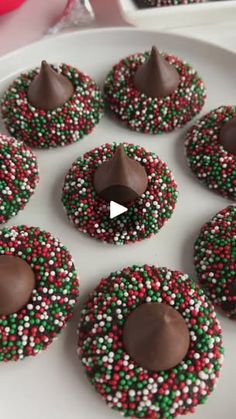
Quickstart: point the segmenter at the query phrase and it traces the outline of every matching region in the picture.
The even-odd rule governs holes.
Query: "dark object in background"
[[[158,0],[133,0],[139,8],[158,7],[157,6]]]
[[[157,7],[170,6],[184,4],[188,4],[205,2],[207,0],[133,0],[139,8],[146,8]]]

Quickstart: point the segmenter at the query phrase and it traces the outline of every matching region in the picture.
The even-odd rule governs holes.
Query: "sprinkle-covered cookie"
[[[187,160],[191,169],[200,181],[210,189],[229,199],[236,200],[236,146],[234,151],[231,143],[231,150],[227,144],[229,131],[225,129],[229,123],[236,118],[236,106],[222,106],[210,112],[198,121],[188,132],[185,143]],[[234,135],[236,135],[236,124],[234,130]]]
[[[93,183],[96,170],[105,162],[113,157],[120,144],[115,143],[103,145],[88,152],[83,156],[78,158],[73,164],[66,176],[62,196],[62,201],[68,216],[78,230],[102,241],[119,245],[127,244],[145,239],[158,232],[163,225],[171,216],[174,210],[177,197],[177,187],[170,171],[165,163],[158,158],[154,153],[148,152],[142,147],[130,144],[123,144],[124,149],[128,157],[137,161],[145,168],[148,184],[145,192],[133,202],[126,204],[128,211],[115,218],[110,219],[110,203],[106,201],[97,193]]]
[[[7,222],[11,218],[15,216],[20,210],[24,208],[33,194],[39,180],[39,175],[36,157],[29,147],[18,141],[13,138],[8,137],[0,133],[0,224]]]
[[[79,328],[79,342],[78,353],[89,379],[108,405],[126,417],[169,419],[192,412],[198,404],[203,404],[214,389],[218,379],[223,360],[222,333],[213,307],[204,293],[186,274],[164,268],[145,265],[135,266],[118,271],[103,279],[84,305]],[[182,361],[170,369],[166,369],[170,361],[174,361],[175,351],[179,352],[179,340],[173,341],[180,320],[185,335],[184,323],[189,335],[188,349]],[[154,371],[140,366],[142,362],[147,360],[140,357],[149,354],[149,362],[156,362],[156,353],[161,351],[163,358],[166,350],[168,362],[165,367],[164,358],[159,359]],[[131,350],[139,358],[138,363],[130,354]],[[158,324],[152,324],[159,312]],[[164,370],[158,370],[161,361],[163,365]],[[146,337],[149,345],[144,344]],[[141,326],[134,329],[135,324]]]
[[[158,7],[168,6],[190,4],[196,3],[200,3],[205,1],[207,0],[134,0],[137,5],[139,8]]]
[[[78,281],[76,271],[71,256],[65,247],[49,233],[34,227],[21,226],[0,230],[0,270],[1,274],[0,283],[1,292],[7,293],[8,307],[0,297],[0,361],[20,360],[28,356],[34,356],[49,346],[53,340],[64,327],[72,315],[73,309],[78,297]],[[32,284],[29,271],[31,270],[35,280],[35,285],[29,301],[15,313],[11,308],[17,305],[13,299],[19,297],[13,288],[7,291],[3,281],[2,273],[16,285],[21,277],[21,285],[18,290],[21,294],[21,303],[25,297]],[[23,265],[28,265],[28,272],[24,267],[19,269]],[[22,284],[24,284],[24,289],[22,295]]]
[[[195,265],[199,281],[204,287],[210,299],[225,312],[229,318],[236,319],[236,206],[229,206],[215,215],[210,221],[204,224],[195,243],[194,256]]]
[[[154,46],[151,52],[139,53],[126,57],[116,64],[106,78],[104,89],[105,99],[113,115],[120,120],[130,128],[137,131],[153,134],[165,133],[181,127],[191,120],[194,116],[200,112],[205,102],[206,96],[206,92],[203,81],[195,70],[188,64],[177,57],[163,52],[160,54]]]
[[[41,67],[22,74],[13,82],[4,95],[1,105],[2,114],[8,131],[15,137],[23,141],[30,146],[40,148],[50,148],[70,144],[79,140],[92,131],[95,126],[100,120],[103,114],[104,103],[100,89],[91,78],[72,66],[64,64],[57,66],[50,66],[44,61]]]

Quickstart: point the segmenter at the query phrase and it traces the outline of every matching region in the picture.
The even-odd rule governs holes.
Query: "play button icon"
[[[121,205],[114,201],[110,201],[110,219],[112,219],[120,215],[128,210],[129,209]]]

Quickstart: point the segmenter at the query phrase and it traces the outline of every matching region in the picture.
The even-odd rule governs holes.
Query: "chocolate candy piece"
[[[234,118],[225,123],[221,129],[219,139],[221,144],[224,148],[227,151],[235,156],[236,156],[236,118]]]
[[[96,171],[94,177],[94,186],[98,195],[108,202],[113,201],[123,204],[135,201],[137,199],[145,192],[148,184],[148,178],[144,167],[137,161],[128,157],[124,149],[123,145],[117,146],[117,148],[113,157],[102,164]]]
[[[159,52],[155,47],[153,47],[150,56],[146,62],[139,67],[134,76],[134,84],[137,90],[145,94],[149,97],[164,97],[169,95],[173,93],[177,88],[180,82],[180,77],[178,72],[173,65],[170,64]]]
[[[176,366],[183,360],[187,353],[190,343],[190,338],[189,331],[184,319],[177,310],[166,304],[158,303],[146,303],[139,306],[131,313],[126,322],[124,327],[123,338],[124,345],[129,355],[134,359],[137,364],[146,369],[153,371],[167,370]]]
[[[14,256],[10,256],[2,255],[0,258],[0,315],[7,315],[15,313],[25,306],[28,302],[35,286],[35,278],[34,273],[29,265],[22,259],[18,257]]]
[[[42,61],[41,68],[39,73],[34,79],[31,83],[28,90],[28,99],[31,104],[37,108],[43,109],[47,111],[49,110],[53,110],[64,105],[70,98],[74,92],[74,88],[72,84],[68,78],[54,70],[46,61]]]

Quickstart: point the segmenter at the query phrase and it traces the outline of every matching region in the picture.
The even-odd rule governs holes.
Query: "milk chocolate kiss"
[[[173,65],[170,64],[159,52],[156,47],[152,47],[151,53],[147,61],[138,68],[134,76],[134,84],[136,88],[139,92],[143,93],[149,97],[164,97],[169,95],[173,93],[177,88],[179,84],[180,80],[179,74]]]
[[[57,108],[65,104],[70,98],[74,94],[74,89],[72,84],[69,79],[64,76],[53,69],[46,61],[42,61],[41,68],[39,73],[34,79],[31,83],[28,90],[28,100],[34,107],[43,109],[44,110],[52,110]]]
[[[235,156],[236,156],[236,118],[233,118],[224,124],[220,132],[219,140],[224,149]]]
[[[144,193],[147,187],[148,181],[147,173],[142,165],[135,160],[128,157],[124,149],[123,145],[117,146],[117,148],[113,157],[102,164],[96,171],[94,177],[94,186],[98,195],[105,200],[109,202],[114,201],[122,204],[126,204],[134,201]]]
[[[129,316],[125,324],[123,334],[123,340],[126,350],[139,366],[152,371],[156,371],[167,370],[176,366],[183,360],[186,355],[189,348],[190,340],[189,331],[184,319],[175,309],[168,305],[160,303],[147,303],[139,305]]]
[[[12,256],[8,256],[2,255],[0,258],[0,315],[8,315],[14,313],[18,311],[26,305],[30,299],[33,290],[35,286],[35,277],[33,272],[31,268],[25,261],[18,257]]]

